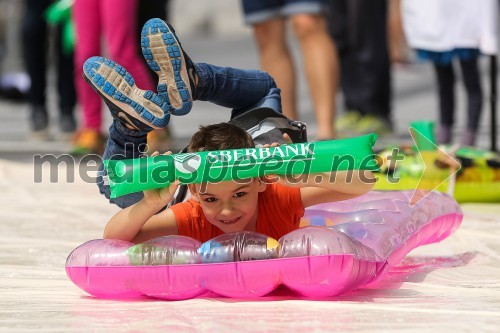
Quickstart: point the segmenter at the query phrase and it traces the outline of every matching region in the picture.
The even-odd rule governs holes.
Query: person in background
[[[142,28],[149,19],[159,17],[165,20],[169,19],[169,0],[139,0],[138,7],[137,36],[141,35]],[[164,128],[155,130],[148,133],[147,142],[149,149],[151,152],[159,150],[164,151],[170,149],[171,143],[171,131],[169,126]],[[154,71],[147,71],[150,75],[152,82],[155,82],[158,78]],[[143,58],[141,45],[137,43],[137,51],[140,58]]]
[[[138,0],[75,0],[73,12],[77,37],[77,42],[75,52],[75,83],[77,90],[77,96],[83,112],[83,125],[76,138],[73,153],[77,154],[94,153],[102,153],[105,141],[101,129],[102,123],[101,100],[82,79],[83,71],[82,67],[86,59],[92,56],[100,55],[104,52],[101,48],[101,37],[105,37],[106,49],[111,59],[118,62],[127,68],[133,75],[138,86],[144,89],[153,90],[154,86],[150,76],[142,58],[138,55],[136,43],[138,35],[136,31]]]
[[[291,23],[295,36],[299,42],[303,59],[305,74],[308,84],[316,117],[317,132],[316,136],[318,140],[331,139],[335,137],[334,124],[336,109],[335,103],[338,86],[338,60],[335,46],[327,31],[325,15],[325,0],[242,0],[245,22],[252,26],[259,53],[261,68],[269,73],[276,81],[282,92],[283,113],[291,119],[298,119],[296,96],[296,73],[293,59],[286,40],[287,22]]]
[[[391,63],[397,65],[404,65],[410,63],[410,56],[408,46],[407,46],[403,29],[402,17],[401,8],[401,0],[389,0],[388,24],[389,34],[388,33],[389,45],[389,51],[390,55]]]
[[[481,77],[478,64],[480,54],[496,54],[498,38],[498,15],[499,9],[497,0],[478,0],[474,1],[466,0],[402,0],[403,26],[409,46],[417,50],[417,54],[420,59],[431,61],[436,75],[439,104],[439,124],[437,133],[438,143],[447,145],[453,141],[452,129],[455,122],[455,89],[456,75],[453,63],[459,63],[467,96],[467,119],[465,131],[461,135],[461,144],[469,146],[475,145],[478,133],[483,101],[483,94],[481,84]]]
[[[337,46],[340,61],[341,75],[340,83],[343,94],[346,112],[336,121],[337,132],[341,136],[351,136],[374,132],[381,134],[386,134],[392,132],[391,111],[391,86],[390,63],[388,45],[388,0],[328,0],[328,16],[329,30]]]
[[[138,16],[136,29],[137,33],[137,37],[141,35],[142,29],[147,21],[153,18],[161,18],[165,20],[169,20],[169,12],[170,14],[169,4],[170,0],[139,0],[138,5],[137,14]],[[137,50],[140,58],[143,58],[142,53],[142,49],[141,45],[137,43]],[[152,71],[148,71],[153,81],[157,80],[157,75]]]
[[[23,58],[26,69],[31,81],[28,97],[30,108],[30,123],[33,136],[38,139],[48,139],[49,115],[47,108],[47,72],[48,63],[47,58],[49,42],[49,37],[47,23],[44,17],[44,12],[54,0],[26,0],[24,16],[22,22],[22,34]],[[76,95],[73,77],[74,66],[73,61],[73,53],[64,51],[62,45],[62,28],[59,24],[55,29],[54,52],[56,58],[53,62],[57,70],[57,84],[59,116],[59,129],[62,138],[69,139],[76,129],[76,122],[74,114],[76,103]]]

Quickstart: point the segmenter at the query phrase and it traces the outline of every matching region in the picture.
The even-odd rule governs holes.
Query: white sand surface
[[[283,289],[257,300],[238,300],[219,297],[207,297],[175,302],[147,299],[132,301],[105,300],[93,298],[78,288],[67,278],[64,268],[66,257],[78,245],[90,239],[100,238],[105,223],[118,209],[108,203],[98,192],[97,187],[76,177],[74,182],[67,182],[64,176],[57,182],[50,182],[48,167],[44,168],[43,183],[34,183],[34,166],[0,160],[0,332],[91,332],[95,331],[118,332],[387,332],[500,332],[500,204],[466,204],[462,206],[465,214],[463,224],[458,231],[443,242],[419,248],[410,253],[399,266],[393,269],[391,277],[372,287],[354,291],[344,296],[318,300],[303,299]],[[66,170],[61,169],[58,175],[63,176]]]

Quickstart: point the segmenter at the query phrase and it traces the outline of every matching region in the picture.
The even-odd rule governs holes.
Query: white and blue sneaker
[[[141,45],[143,54],[150,68],[157,73],[159,80],[157,89],[159,96],[169,103],[172,107],[171,113],[175,115],[184,115],[190,112],[192,106],[192,102],[196,97],[196,70],[194,64],[184,51],[178,39],[172,26],[160,19],[155,18],[147,21],[142,30],[141,35]]]
[[[152,91],[139,89],[135,84],[133,77],[121,66],[112,61],[102,57],[90,57],[84,64],[83,68],[84,78],[103,99],[114,117],[130,128],[135,130],[148,132],[154,129],[158,129],[166,127],[169,123],[172,106],[165,100]]]

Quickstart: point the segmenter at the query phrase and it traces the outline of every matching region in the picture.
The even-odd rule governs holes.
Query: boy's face
[[[227,181],[215,184],[210,183],[190,185],[190,189],[193,195],[194,199],[199,201],[205,216],[209,222],[226,233],[246,230],[255,231],[258,211],[258,194],[266,189],[266,185],[258,179],[251,179],[237,182],[231,181]]]

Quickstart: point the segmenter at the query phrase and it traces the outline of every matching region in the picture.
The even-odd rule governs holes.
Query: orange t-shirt
[[[267,186],[264,192],[259,193],[258,202],[258,215],[256,231],[273,238],[278,239],[289,232],[299,228],[300,220],[304,213],[304,209],[302,203],[299,189],[287,187],[279,184],[272,184]],[[170,207],[175,216],[178,229],[179,235],[188,236],[203,242],[207,241],[224,233],[224,232],[210,223],[206,218],[199,203],[191,199],[186,202],[177,204]]]

